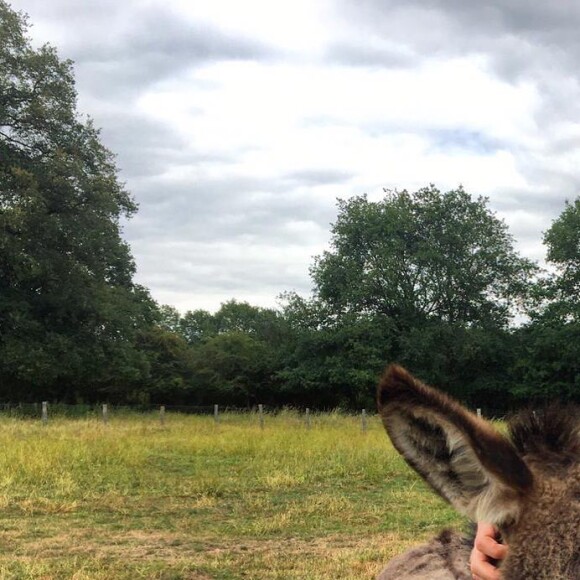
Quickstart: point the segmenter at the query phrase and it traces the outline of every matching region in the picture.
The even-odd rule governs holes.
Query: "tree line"
[[[72,62],[61,60],[52,46],[31,47],[26,17],[0,0],[0,401],[25,401],[44,399],[73,402],[256,405],[332,408],[372,407],[376,380],[386,363],[396,361],[411,368],[415,374],[474,405],[503,409],[554,398],[579,401],[577,337],[580,333],[580,199],[567,203],[544,236],[548,272],[518,254],[506,224],[493,213],[486,198],[472,196],[461,187],[443,193],[432,185],[415,192],[385,191],[382,200],[372,201],[363,195],[339,201],[330,247],[311,264],[313,291],[307,298],[290,291],[280,297],[280,307],[272,310],[232,300],[213,313],[198,309],[182,314],[170,306],[157,304],[146,289],[134,282],[135,264],[127,243],[122,239],[120,222],[138,209],[120,180],[113,154],[104,147],[93,124],[77,112]]]

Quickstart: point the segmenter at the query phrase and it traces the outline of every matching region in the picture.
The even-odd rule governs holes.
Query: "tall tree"
[[[402,328],[409,328],[430,318],[461,325],[478,324],[506,325],[534,270],[534,265],[517,254],[506,225],[489,210],[485,197],[474,199],[461,188],[444,193],[431,186],[411,194],[406,191],[388,192],[382,201],[372,202],[362,195],[339,203],[339,216],[332,229],[332,249],[318,258],[311,270],[318,298],[324,302],[338,315],[345,313],[374,313],[390,317]]]
[[[317,258],[311,269],[315,290],[311,302],[290,298],[286,311],[297,334],[296,363],[286,366],[284,373],[290,382],[342,393],[340,398],[348,404],[371,399],[379,372],[386,362],[396,360],[412,367],[416,373],[440,384],[466,400],[472,392],[483,398],[493,394],[501,406],[510,398],[506,394],[510,356],[509,322],[527,297],[536,266],[518,255],[506,225],[489,209],[487,199],[480,197],[475,199],[461,188],[443,193],[431,185],[414,193],[387,191],[383,200],[372,202],[364,195],[338,202],[338,217],[332,228],[331,249]],[[298,321],[310,318],[316,328]]]
[[[580,400],[580,197],[573,202],[567,202],[564,209],[544,235],[547,261],[552,266],[552,272],[538,286],[538,305],[531,313],[531,322],[519,331],[520,346],[514,372],[519,397],[542,399],[562,398]]]
[[[548,293],[551,304],[552,316],[557,309],[562,320],[574,320],[580,322],[580,198],[577,198],[573,203],[567,202],[563,211],[543,236],[547,252],[546,260],[554,267],[555,272],[547,285]]]
[[[153,304],[145,290],[134,285],[132,280],[135,268],[128,246],[121,238],[120,219],[131,215],[137,208],[118,178],[113,156],[102,144],[91,122],[82,120],[76,110],[76,95],[71,61],[60,60],[55,49],[46,45],[34,50],[28,37],[26,17],[12,10],[4,0],[0,0],[0,388],[3,396],[23,396],[22,389],[41,388],[46,395],[73,395],[69,389],[106,389],[127,380],[134,380],[146,372],[146,359],[133,347],[137,330],[152,320]]]

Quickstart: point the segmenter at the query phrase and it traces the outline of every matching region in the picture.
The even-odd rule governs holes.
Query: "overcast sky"
[[[281,291],[310,292],[309,265],[328,245],[330,225],[336,218],[336,199],[363,193],[379,200],[385,188],[415,190],[431,182],[444,191],[462,184],[470,193],[489,196],[492,209],[507,222],[522,254],[540,260],[544,255],[541,233],[579,191],[580,141],[580,3],[576,0],[533,2],[525,0],[285,0],[12,0],[13,7],[29,13],[34,43],[49,41],[63,57],[74,59],[80,112],[89,114],[102,129],[103,142],[117,154],[122,178],[141,208],[124,229],[138,266],[137,281],[149,287],[156,301],[185,310],[201,308],[214,310],[231,297],[262,306],[274,306]]]

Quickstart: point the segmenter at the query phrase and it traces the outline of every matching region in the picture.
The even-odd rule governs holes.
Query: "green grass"
[[[359,419],[332,413],[313,417],[310,431],[295,412],[266,417],[265,430],[260,430],[256,416],[225,415],[216,427],[212,417],[169,415],[163,427],[154,415],[112,417],[106,426],[94,420],[52,419],[46,427],[39,421],[0,418],[0,579],[43,578],[158,579],[221,578],[289,579],[372,578],[389,558],[447,525],[460,525],[459,518],[427,489],[395,453],[377,418],[369,418],[368,433],[361,433]]]

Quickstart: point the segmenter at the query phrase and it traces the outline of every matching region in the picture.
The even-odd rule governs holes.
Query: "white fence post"
[[[164,426],[165,424],[165,407],[163,404],[160,408],[160,422],[161,426]]]
[[[219,424],[219,406],[218,404],[214,404],[214,420],[216,424]]]
[[[365,433],[367,432],[367,418],[366,409],[362,409],[362,417],[361,421],[362,425],[361,424],[362,430],[362,432]]]
[[[44,425],[46,425],[48,421],[48,402],[43,400],[42,405],[42,421]]]
[[[260,428],[263,429],[264,429],[264,422],[263,409],[263,405],[261,404],[258,405],[259,413],[259,418]]]
[[[108,424],[108,406],[107,404],[103,404],[102,407],[102,412],[103,422],[105,425]]]

